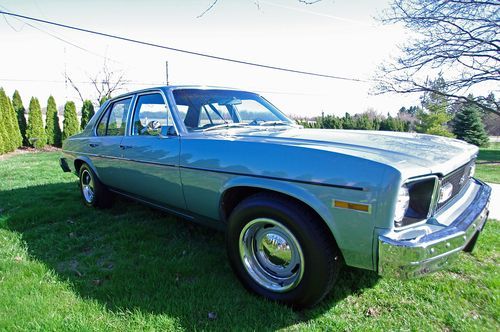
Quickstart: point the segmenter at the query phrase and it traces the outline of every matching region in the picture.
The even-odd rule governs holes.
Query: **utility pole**
[[[66,58],[67,60],[66,51],[66,47],[64,47],[64,67],[65,85],[65,101],[69,100],[68,99],[68,91],[67,93],[68,87],[68,82],[67,69],[67,65]]]
[[[168,65],[168,61],[166,61],[165,64],[166,68],[165,66],[166,72],[166,85],[169,85],[169,80]]]

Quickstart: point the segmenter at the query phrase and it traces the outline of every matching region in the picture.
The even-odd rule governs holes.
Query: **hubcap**
[[[294,235],[282,224],[274,220],[266,218],[259,218],[251,221],[243,228],[240,234],[240,244],[239,248],[242,261],[245,268],[254,281],[266,289],[277,292],[283,292],[288,291],[296,287],[302,278],[304,270],[304,260],[301,247]]]
[[[83,170],[82,172],[81,179],[81,183],[82,193],[84,198],[87,203],[92,203],[94,198],[94,183],[91,175],[87,170]]]

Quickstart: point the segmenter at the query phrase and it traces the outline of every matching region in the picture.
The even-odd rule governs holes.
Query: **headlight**
[[[421,178],[411,180],[404,184],[399,191],[394,216],[394,222],[396,227],[403,227],[423,220],[428,218],[430,214],[432,204],[434,204],[433,199],[435,195],[434,191],[436,190],[438,180],[436,176],[428,176]]]
[[[394,220],[396,224],[400,224],[402,221],[404,217],[409,206],[410,198],[409,191],[408,189],[405,185],[400,188],[396,205],[395,211]]]

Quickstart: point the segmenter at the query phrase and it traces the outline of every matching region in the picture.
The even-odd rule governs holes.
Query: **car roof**
[[[125,93],[112,98],[109,100],[111,101],[139,93],[142,93],[150,91],[161,90],[165,92],[172,91],[178,89],[200,89],[204,90],[209,89],[216,89],[231,90],[238,91],[251,92],[251,91],[240,89],[228,87],[213,86],[203,85],[168,85],[164,86],[159,86],[136,90]]]

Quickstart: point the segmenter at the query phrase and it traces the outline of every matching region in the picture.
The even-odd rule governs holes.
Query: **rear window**
[[[101,119],[97,127],[96,131],[98,136],[122,136],[125,134],[126,122],[130,104],[132,98],[127,98],[115,102],[107,109],[105,115]]]

